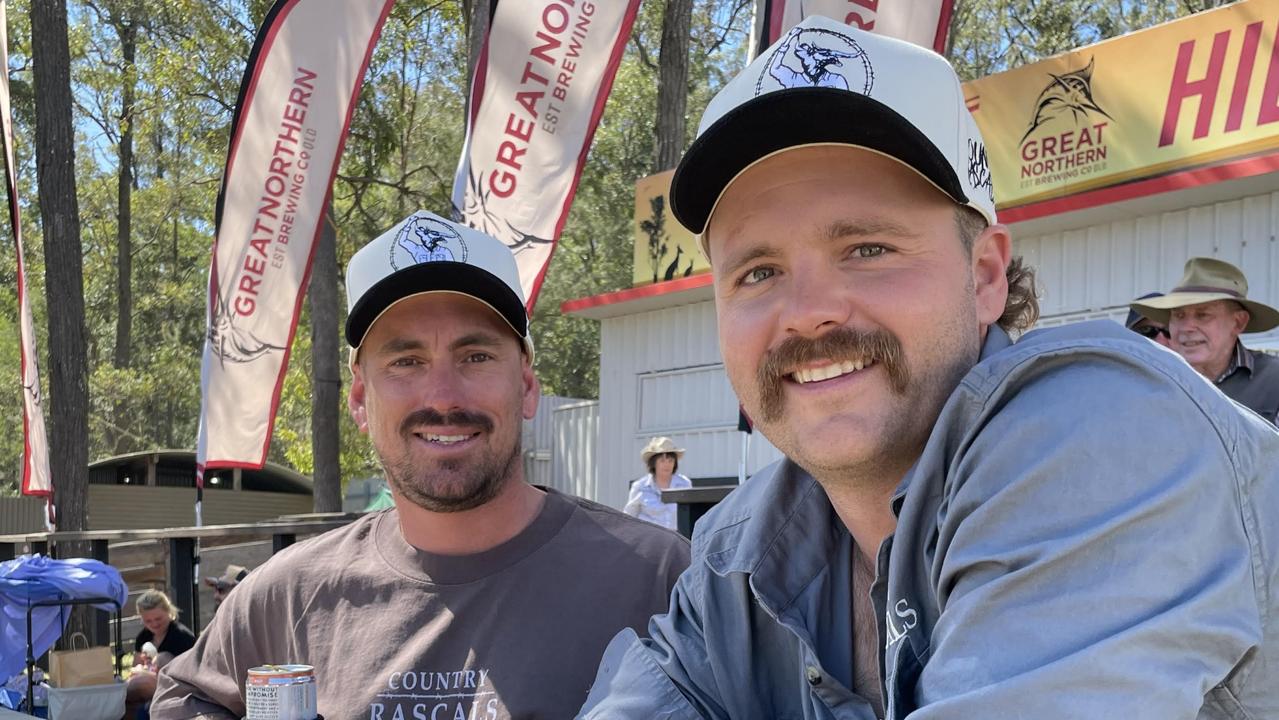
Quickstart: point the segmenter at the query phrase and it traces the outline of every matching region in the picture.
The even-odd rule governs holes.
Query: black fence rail
[[[200,633],[199,591],[196,570],[201,543],[221,543],[270,539],[272,555],[292,544],[299,538],[317,534],[346,525],[361,516],[356,513],[326,513],[282,517],[275,520],[255,523],[137,530],[106,530],[0,535],[0,561],[9,560],[24,554],[39,553],[59,559],[84,554],[78,549],[88,544],[90,557],[111,565],[111,544],[138,541],[157,541],[167,545],[166,564],[163,573],[170,597],[178,609],[181,617],[188,618],[194,632]],[[103,645],[108,643],[108,619],[106,613],[96,613],[97,617],[89,635],[92,644]],[[201,572],[208,577],[209,569],[201,566]]]

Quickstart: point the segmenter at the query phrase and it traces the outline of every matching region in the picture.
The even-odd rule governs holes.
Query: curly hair
[[[1002,328],[1007,331],[1023,331],[1029,329],[1039,318],[1038,292],[1035,281],[1035,270],[1027,264],[1021,256],[1014,256],[1007,267],[1006,276],[1008,287],[1008,295],[1004,310],[997,323]],[[967,251],[971,252],[975,240],[988,225],[983,215],[971,208],[961,206],[956,209],[955,219],[961,241]]]

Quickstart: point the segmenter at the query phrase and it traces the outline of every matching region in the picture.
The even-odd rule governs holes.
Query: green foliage
[[[1136,2],[1132,0],[957,0],[953,15],[948,56],[962,79],[971,80],[1040,60],[1047,57],[1170,20],[1220,4],[1215,0],[1184,2],[1177,0],[1156,0],[1152,2]]]

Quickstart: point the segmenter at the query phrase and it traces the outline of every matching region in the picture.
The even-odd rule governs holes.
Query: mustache
[[[784,410],[784,378],[802,364],[823,360],[829,360],[837,363],[859,361],[881,365],[887,372],[893,392],[903,395],[909,385],[910,379],[901,343],[895,335],[883,329],[860,330],[840,326],[815,338],[791,336],[766,355],[758,368],[756,380],[759,393],[761,417],[766,421],[778,421]]]
[[[400,428],[401,435],[406,437],[412,434],[415,428],[424,425],[451,425],[474,426],[485,432],[491,432],[494,426],[493,420],[486,415],[476,412],[459,409],[451,410],[445,414],[430,408],[423,408],[409,414],[402,422]]]

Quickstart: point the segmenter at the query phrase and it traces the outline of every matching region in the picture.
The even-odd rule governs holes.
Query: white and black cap
[[[984,141],[969,111],[958,78],[949,63],[939,55],[911,43],[869,33],[821,16],[811,16],[797,25],[734,78],[710,101],[699,126],[697,137],[682,159],[672,180],[671,205],[675,217],[694,233],[703,233],[717,203],[730,183],[750,166],[776,153],[799,147],[830,144],[856,146],[880,153],[908,166],[955,201],[978,211],[992,224],[996,222],[993,187]]]
[[[398,302],[418,295],[442,292],[462,294],[482,302],[503,318],[521,341],[531,361],[533,350],[528,318],[515,260],[509,248],[500,241],[484,233],[424,211],[418,211],[360,249],[348,264],[346,279],[348,314],[345,331],[347,342],[357,351],[369,330],[379,317]]]

